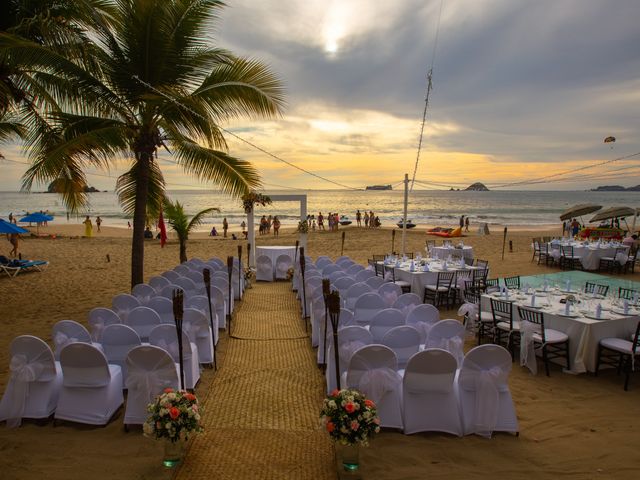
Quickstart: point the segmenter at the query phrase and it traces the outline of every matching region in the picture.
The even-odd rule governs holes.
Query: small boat
[[[408,219],[406,224],[406,228],[409,229],[416,227],[416,224],[413,223],[412,220]],[[400,220],[397,224],[397,225],[399,228],[403,228],[403,220]]]
[[[347,216],[343,215],[341,215],[339,220],[339,224],[343,226],[346,226],[352,224],[352,222]]]

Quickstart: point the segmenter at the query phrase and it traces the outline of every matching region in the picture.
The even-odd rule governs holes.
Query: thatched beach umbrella
[[[615,206],[604,210],[595,215],[589,222],[596,222],[610,219],[619,218],[624,218],[630,216],[634,216],[635,221],[636,210],[632,208],[624,206]],[[628,230],[629,228],[628,223],[624,220]]]
[[[565,211],[559,216],[561,221],[569,220],[576,217],[592,213],[601,209],[603,207],[595,204],[579,204],[571,207]]]

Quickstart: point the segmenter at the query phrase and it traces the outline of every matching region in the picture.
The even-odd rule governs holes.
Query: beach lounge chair
[[[7,261],[5,256],[0,262],[0,269],[11,278],[16,277],[20,272],[26,271],[35,270],[40,272],[49,265],[49,261],[35,260],[33,261],[29,260],[15,260]]]

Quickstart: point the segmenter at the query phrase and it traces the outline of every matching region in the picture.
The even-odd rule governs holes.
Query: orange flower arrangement
[[[145,435],[157,438],[167,438],[173,442],[182,439],[186,440],[191,433],[198,433],[202,431],[200,410],[196,396],[192,393],[181,390],[175,390],[167,388],[147,407],[150,415],[143,427]]]
[[[372,436],[380,431],[379,423],[375,403],[356,390],[352,389],[345,389],[341,390],[334,390],[324,401],[320,417],[327,431],[333,440],[345,445],[361,444],[368,445],[369,440]]]

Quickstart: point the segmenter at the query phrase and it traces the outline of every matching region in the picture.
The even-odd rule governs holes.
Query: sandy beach
[[[608,478],[632,478],[640,467],[640,453],[637,447],[637,433],[640,428],[640,377],[633,375],[629,392],[623,392],[622,379],[609,370],[597,378],[592,375],[568,375],[554,367],[549,378],[539,373],[535,378],[515,363],[509,382],[520,424],[520,437],[498,434],[491,440],[471,436],[460,438],[437,434],[418,434],[409,436],[386,430],[363,452],[364,478],[388,479],[431,478]],[[105,226],[91,238],[82,238],[82,225],[41,227],[40,233],[55,234],[56,238],[25,238],[20,246],[23,258],[48,260],[51,264],[45,272],[21,274],[16,279],[0,278],[0,320],[2,328],[0,339],[0,392],[4,392],[9,376],[9,344],[16,335],[27,334],[39,336],[51,344],[51,326],[61,319],[73,319],[86,325],[88,310],[100,306],[109,307],[114,295],[129,291],[130,265],[130,230]],[[104,429],[65,423],[56,427],[26,421],[20,429],[0,428],[0,469],[3,479],[81,479],[89,474],[95,479],[135,479],[170,478],[172,474],[160,466],[161,446],[138,431],[124,433],[121,414]],[[553,269],[531,263],[531,236],[558,235],[559,229],[535,232],[509,228],[505,258],[501,260],[502,230],[493,229],[490,236],[478,236],[474,231],[463,240],[474,247],[476,257],[490,260],[490,277],[546,273]],[[363,265],[373,254],[383,254],[391,249],[391,229],[369,230],[347,227],[344,253]],[[246,256],[246,243],[198,233],[188,243],[187,256],[205,259],[237,254],[238,245],[242,245]],[[145,257],[145,280],[178,264],[178,244],[171,238],[165,249],[155,240],[148,240]],[[312,256],[328,255],[334,258],[340,255],[341,233],[313,232],[309,236],[307,253]],[[279,237],[257,236],[257,245],[294,245],[298,235],[285,229]],[[407,231],[407,250],[423,252],[426,238],[424,230]],[[197,393],[205,392],[215,373],[205,369]],[[11,244],[1,237],[0,253],[7,254]],[[220,351],[222,363],[227,337],[225,333],[221,338]],[[623,276],[629,280],[640,281],[640,273]],[[455,312],[441,312],[441,318],[455,317]],[[394,249],[399,250],[401,236],[398,230]],[[509,252],[508,240],[513,242],[513,252]]]

